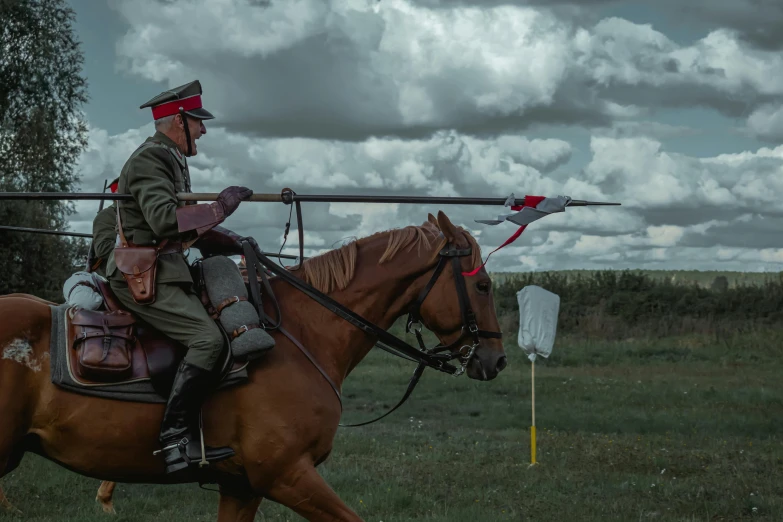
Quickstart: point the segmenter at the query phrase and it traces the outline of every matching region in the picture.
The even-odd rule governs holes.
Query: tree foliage
[[[600,271],[588,276],[579,274],[574,276],[553,272],[525,273],[506,278],[495,284],[494,293],[497,311],[506,332],[518,331],[519,312],[516,293],[525,286],[537,285],[559,295],[561,299],[558,326],[558,333],[605,339],[618,339],[630,337],[653,337],[697,333],[715,334],[763,327],[780,328],[783,324],[783,275],[760,284],[718,285],[714,288],[707,288],[689,281],[675,282],[670,279],[656,279],[644,274],[627,271]]]
[[[0,191],[49,192],[72,191],[79,180],[73,166],[87,143],[87,126],[79,107],[87,100],[86,79],[82,77],[83,56],[72,26],[74,13],[64,0],[0,0],[0,145]],[[61,285],[79,264],[83,266],[87,245],[85,241],[45,235],[0,231],[0,295],[15,292],[24,292],[59,301]],[[37,202],[0,201],[0,224],[60,230],[67,230],[67,219],[74,211],[73,204],[65,201]]]

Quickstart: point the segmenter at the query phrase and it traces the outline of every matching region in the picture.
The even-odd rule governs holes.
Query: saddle
[[[121,305],[108,284],[97,279],[94,286],[103,297],[105,310],[72,309],[69,313],[70,319],[67,323],[66,346],[68,369],[75,380],[86,386],[127,383],[143,380],[149,380],[156,392],[164,397],[168,395],[179,364],[187,352],[187,348],[141,320]],[[221,328],[225,340],[222,354],[216,370],[221,381],[231,372],[242,368],[248,362],[234,360],[225,331]]]

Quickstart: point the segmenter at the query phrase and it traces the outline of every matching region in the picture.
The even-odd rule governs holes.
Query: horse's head
[[[488,380],[494,379],[508,364],[502,341],[492,291],[492,281],[483,267],[475,276],[465,276],[461,273],[472,271],[481,258],[478,244],[468,232],[455,226],[442,211],[437,218],[429,214],[429,226],[438,227],[446,246],[437,252],[438,266],[431,276],[427,287],[414,305],[423,324],[437,336],[442,345],[438,351],[452,353],[461,357],[458,361],[468,360],[466,371],[471,379]]]

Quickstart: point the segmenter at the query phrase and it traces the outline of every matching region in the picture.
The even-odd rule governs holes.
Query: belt
[[[183,246],[181,242],[169,242],[161,249],[158,252],[159,255],[163,254],[182,253],[183,251]]]
[[[183,243],[179,241],[174,242],[169,240],[164,247],[159,249],[158,252],[159,255],[164,254],[183,253]],[[132,248],[139,246],[137,245],[129,241],[128,246]],[[148,246],[144,248],[149,248]]]

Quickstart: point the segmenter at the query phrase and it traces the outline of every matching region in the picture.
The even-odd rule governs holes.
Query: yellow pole
[[[535,366],[535,362],[533,359],[531,366],[531,385],[532,391],[531,395],[532,399],[532,414],[531,437],[531,466],[536,464],[536,437],[535,414],[535,375],[534,370]]]

